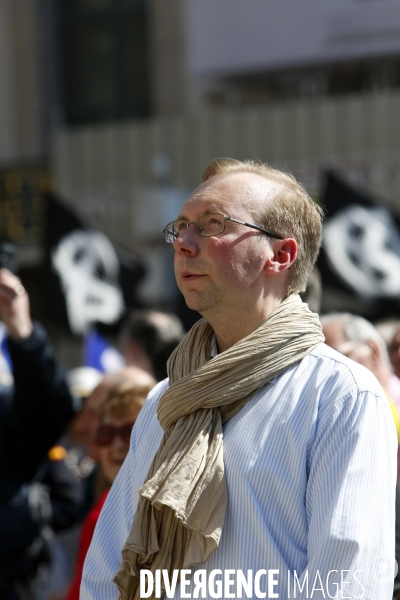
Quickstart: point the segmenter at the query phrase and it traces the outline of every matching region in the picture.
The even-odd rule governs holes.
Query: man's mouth
[[[198,278],[204,277],[206,275],[202,274],[199,274],[191,272],[186,271],[182,271],[184,272],[181,272],[181,277],[183,281],[193,281]]]

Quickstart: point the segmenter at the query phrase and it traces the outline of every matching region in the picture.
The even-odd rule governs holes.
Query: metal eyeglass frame
[[[284,238],[265,229],[261,227],[233,218],[229,216],[226,216],[221,213],[206,213],[209,214],[215,214],[224,217],[224,226],[222,230],[218,233],[209,235],[203,235],[199,230],[197,225],[199,221],[193,222],[186,222],[183,220],[181,221],[186,224],[185,230],[192,224],[195,224],[197,233],[202,237],[212,237],[216,235],[220,235],[225,229],[227,220],[249,227],[262,232],[270,236],[280,240],[284,239]],[[175,235],[172,231],[168,230],[168,228],[171,224],[176,222],[176,220],[167,224],[163,231],[165,237],[166,243],[174,243],[167,240],[167,234],[173,236],[176,240],[179,234]],[[202,218],[201,216],[199,220]]]

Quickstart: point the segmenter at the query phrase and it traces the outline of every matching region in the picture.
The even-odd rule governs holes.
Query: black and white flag
[[[138,259],[122,261],[114,246],[102,232],[85,227],[77,216],[51,195],[48,195],[46,241],[46,312],[49,317],[60,322],[67,321],[72,332],[77,335],[84,335],[90,327],[98,323],[110,326],[120,321],[127,309],[136,306],[135,287],[145,272]]]
[[[318,263],[322,278],[324,290],[338,290],[358,298],[361,314],[368,305],[367,312],[375,318],[386,316],[387,311],[395,313],[400,309],[400,220],[390,208],[349,185],[333,173],[327,173],[322,199],[326,212],[326,220],[324,225],[322,250]]]

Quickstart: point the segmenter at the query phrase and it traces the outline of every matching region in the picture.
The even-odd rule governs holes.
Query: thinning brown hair
[[[213,159],[203,173],[203,182],[218,175],[229,175],[239,173],[250,173],[261,176],[278,184],[277,192],[272,202],[268,202],[266,208],[259,216],[260,222],[257,224],[284,238],[292,238],[297,242],[298,248],[297,257],[290,270],[288,281],[287,294],[303,292],[306,288],[308,276],[314,266],[321,245],[323,210],[310,197],[304,188],[297,182],[293,176],[260,162],[249,160],[240,161],[235,159],[225,158]]]

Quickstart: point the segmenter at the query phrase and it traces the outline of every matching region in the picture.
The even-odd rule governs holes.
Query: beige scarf
[[[210,361],[210,352],[213,330],[204,319],[196,323],[170,358],[168,365],[170,386],[160,400],[157,415],[165,433],[151,465],[145,483],[139,492],[140,496],[131,530],[122,551],[122,562],[114,580],[119,589],[121,600],[135,600],[140,598],[139,577],[140,569],[167,569],[171,578],[173,569],[185,569],[191,565],[204,563],[218,546],[224,521],[227,496],[223,457],[223,424],[231,418],[252,398],[259,388],[307,355],[316,345],[324,340],[318,316],[312,313],[297,295],[290,295],[258,329]]]

